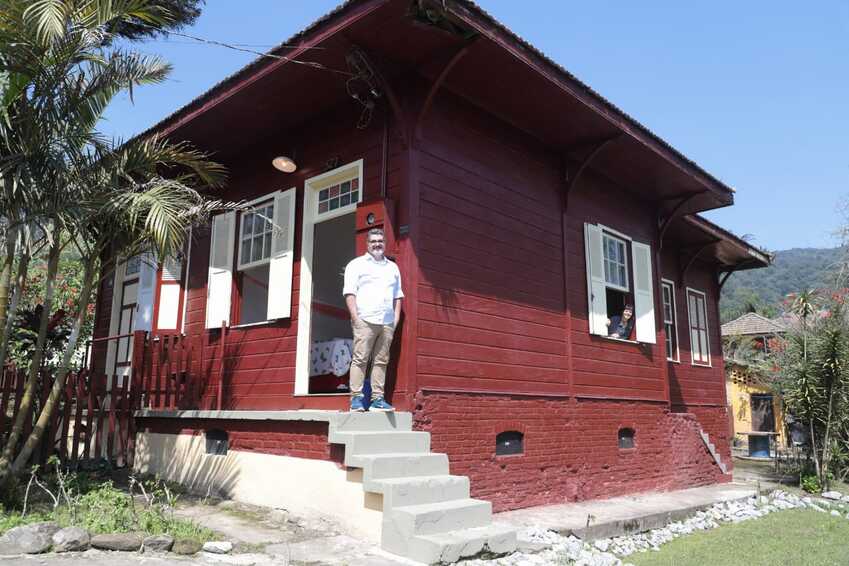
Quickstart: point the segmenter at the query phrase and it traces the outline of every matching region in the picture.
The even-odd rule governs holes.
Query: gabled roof
[[[722,325],[721,330],[722,336],[743,335],[767,335],[786,332],[787,328],[783,323],[765,317],[754,312],[750,312]]]
[[[679,213],[692,213],[733,204],[733,190],[504,26],[470,0],[349,0],[283,43],[218,84],[148,130],[191,141],[220,156],[230,151],[240,151],[250,139],[283,137],[311,114],[324,112],[350,97],[345,91],[345,76],[312,70],[289,62],[304,59],[330,69],[346,69],[345,51],[357,45],[384,65],[388,76],[395,69],[414,69],[424,80],[437,81],[445,55],[466,48],[467,54],[453,68],[442,88],[468,100],[539,139],[565,157],[580,161],[602,140],[611,140],[603,152],[596,156],[590,167],[599,169],[619,185],[671,209],[679,198],[690,197]],[[422,5],[466,30],[465,36],[433,29],[409,16],[413,7]],[[394,76],[395,81],[403,84],[410,76]],[[471,43],[469,33],[479,39]]]

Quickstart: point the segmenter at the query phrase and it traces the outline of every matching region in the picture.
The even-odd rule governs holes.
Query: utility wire
[[[356,76],[353,73],[328,67],[320,63],[313,61],[303,61],[281,55],[258,51],[219,41],[208,39],[179,32],[163,30],[147,24],[139,23],[139,25],[170,35],[186,38],[204,44],[213,45],[272,59],[279,60],[301,65],[320,70],[325,70],[334,73],[350,77]],[[294,48],[294,46],[282,45],[279,47],[290,47]]]

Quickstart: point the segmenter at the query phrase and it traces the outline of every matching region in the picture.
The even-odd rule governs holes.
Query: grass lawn
[[[777,565],[798,566],[816,566],[849,565],[849,519],[809,510],[797,509],[772,513],[765,517],[736,524],[725,525],[719,528],[682,537],[662,546],[659,552],[636,553],[622,560],[638,566],[688,566],[699,565],[722,566],[773,566]]]

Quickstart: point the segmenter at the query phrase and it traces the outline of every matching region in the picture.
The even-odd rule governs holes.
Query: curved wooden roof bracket
[[[417,116],[414,134],[416,140],[421,140],[422,126],[432,106],[434,98],[450,72],[453,68],[468,52],[470,48],[479,36],[474,36],[455,52],[453,54],[445,64],[437,77],[430,87],[424,102]]]
[[[667,231],[672,221],[678,217],[678,213],[687,202],[688,202],[705,191],[701,191],[684,196],[677,202],[669,213],[665,218],[663,216],[659,211],[658,216],[659,234],[658,245],[659,249],[663,249],[663,243],[666,231]]]
[[[690,268],[696,260],[705,250],[711,246],[722,241],[717,239],[709,241],[703,244],[689,257],[687,262],[681,271],[679,277],[679,285],[683,287],[684,281],[686,274]]]
[[[724,285],[731,275],[737,271],[740,266],[735,266],[730,268],[727,272],[724,273],[719,280],[718,285],[718,291],[720,294]]]
[[[619,138],[623,134],[620,132],[614,135],[595,143],[591,148],[589,152],[579,164],[574,173],[570,175],[568,168],[564,168],[565,172],[564,177],[565,183],[563,195],[564,211],[568,210],[568,201],[570,193],[583,173],[593,160],[602,150],[612,142]]]

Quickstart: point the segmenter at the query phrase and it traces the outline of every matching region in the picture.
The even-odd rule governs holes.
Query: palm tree
[[[38,417],[34,431],[16,456],[26,416],[31,408],[43,354],[58,262],[62,251],[70,245],[79,249],[85,265],[83,289],[78,301],[71,340],[63,356],[60,373],[64,382],[104,251],[112,243],[111,254],[150,245],[165,257],[181,247],[186,227],[202,219],[216,203],[206,203],[193,184],[216,185],[223,179],[223,170],[186,145],[176,145],[154,138],[121,145],[104,139],[95,129],[106,107],[118,92],[162,81],[171,68],[161,60],[112,47],[116,30],[160,29],[175,22],[166,7],[180,0],[97,1],[93,0],[0,0],[0,177],[3,183],[0,198],[0,216],[6,224],[6,250],[0,272],[0,368],[5,362],[8,321],[15,315],[7,309],[12,281],[20,281],[31,256],[21,245],[24,236],[33,226],[48,248],[44,306],[20,408],[0,458],[0,478],[21,467],[40,438],[61,389],[60,378]],[[185,173],[173,179],[163,179],[158,172],[175,166]],[[19,259],[16,276],[12,275],[15,258]]]

